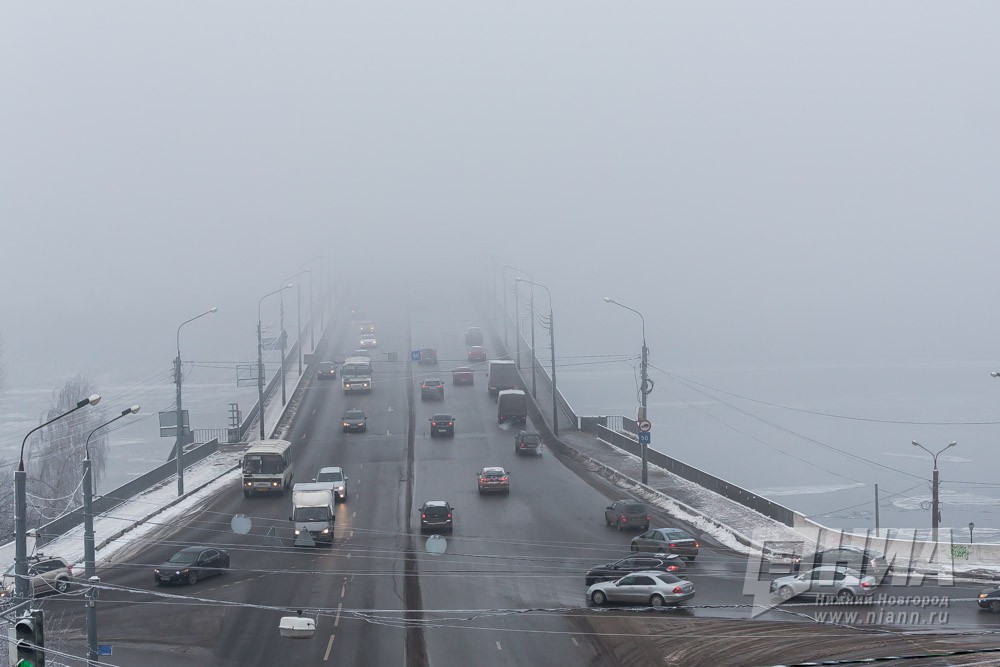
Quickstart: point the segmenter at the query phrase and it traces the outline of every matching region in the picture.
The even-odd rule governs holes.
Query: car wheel
[[[606,595],[601,591],[595,591],[591,597],[593,603],[597,605],[602,605],[606,603],[607,599]]]
[[[435,432],[433,429],[430,434],[431,439],[432,439],[436,437]]]
[[[621,531],[623,528],[622,524],[620,520],[616,520],[616,527],[618,531]]]
[[[68,591],[70,585],[68,579],[58,578],[55,582],[54,586],[55,590],[59,593],[64,593]]]
[[[510,490],[508,487],[504,492],[505,495],[509,495],[510,491]]]
[[[650,597],[649,603],[651,607],[658,608],[664,606],[665,600],[660,594],[655,594]]]
[[[447,530],[447,531],[449,535],[453,534],[453,527],[449,527]]]
[[[251,494],[251,492],[247,490],[244,490],[243,493],[245,498],[249,498]]]
[[[606,526],[610,526],[611,524],[610,518],[609,520],[606,514],[605,516]]]
[[[192,585],[196,584],[199,578],[197,571],[193,570],[188,574],[188,584]]]
[[[995,613],[1000,612],[1000,600],[992,600],[989,604],[989,610]]]
[[[231,564],[231,561],[229,557],[228,556],[224,562],[224,567],[225,569],[229,569]]]
[[[695,560],[696,558],[696,556],[687,556],[686,559],[687,560],[690,562]]]
[[[631,551],[636,552],[638,551],[638,547],[635,543],[631,543],[633,544],[630,544],[630,549]]]
[[[649,524],[645,524],[641,529],[643,532],[648,531],[649,527]]]
[[[849,602],[853,600],[855,596],[851,591],[844,589],[839,592],[836,599],[840,602]]]
[[[794,597],[794,592],[789,586],[783,586],[779,589],[778,594],[781,599],[785,601],[789,600]]]

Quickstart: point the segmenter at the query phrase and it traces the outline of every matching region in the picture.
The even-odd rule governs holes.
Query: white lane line
[[[574,645],[575,646],[579,647],[579,644],[576,638],[575,637],[571,637],[571,640]]]
[[[317,409],[313,409],[311,413],[311,415],[315,415],[317,411]]]
[[[349,559],[351,558],[351,552],[348,552],[346,558]]]
[[[336,635],[332,634],[329,640],[324,656],[323,660],[328,662],[329,656],[331,651],[335,636]]]
[[[352,518],[355,518],[356,516],[356,512],[355,510],[352,514]]]
[[[336,628],[339,624],[340,619],[342,610],[343,603],[340,603],[339,602],[334,625]]]
[[[342,586],[341,596],[342,598],[345,597],[346,593],[346,584],[345,582]]]
[[[360,467],[362,469],[364,468],[364,464],[361,464]]]
[[[352,529],[349,534],[349,538],[353,538],[354,534],[354,530]]]
[[[500,651],[502,650],[500,641],[498,640],[496,643],[497,650]]]
[[[302,433],[304,434],[300,435],[300,439],[305,439],[307,435],[306,433]]]

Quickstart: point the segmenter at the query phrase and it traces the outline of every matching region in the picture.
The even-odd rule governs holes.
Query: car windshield
[[[197,554],[192,552],[182,551],[173,555],[167,562],[173,564],[185,564],[195,562]]]
[[[625,506],[625,511],[629,513],[638,513],[640,514],[645,513],[645,508],[643,505],[636,503],[632,503]]]
[[[360,419],[364,418],[364,413],[359,410],[348,411],[345,415],[344,419]]]
[[[326,521],[329,516],[328,511],[326,507],[296,507],[293,514],[295,521]]]
[[[243,469],[245,473],[252,474],[270,474],[283,472],[284,468],[283,458],[280,455],[273,454],[269,455],[249,455],[244,458],[244,464]]]
[[[343,481],[343,474],[340,472],[321,472],[317,478],[317,482],[336,482]]]

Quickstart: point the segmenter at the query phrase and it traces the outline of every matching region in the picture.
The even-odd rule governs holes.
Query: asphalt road
[[[372,319],[378,326],[375,390],[369,395],[344,396],[339,383],[308,379],[290,434],[296,454],[296,481],[309,481],[320,467],[339,464],[348,474],[349,501],[338,506],[335,547],[302,548],[291,545],[290,497],[246,498],[235,484],[202,508],[140,543],[99,572],[104,582],[121,589],[103,591],[99,609],[101,643],[115,644],[114,665],[191,665],[326,664],[486,665],[617,662],[623,619],[637,614],[625,609],[583,613],[586,568],[627,554],[630,535],[604,526],[603,509],[618,494],[608,482],[585,475],[545,450],[542,457],[518,457],[513,450],[513,431],[497,427],[495,403],[486,390],[485,363],[467,364],[462,336],[466,326],[477,325],[471,306],[442,311],[427,304],[410,312],[406,303],[373,303],[356,321],[343,321],[330,338],[325,358],[357,348],[357,320]],[[704,618],[749,619],[751,598],[743,594],[746,560],[702,537],[703,551],[686,573],[698,589],[690,608],[657,613],[653,619]],[[217,544],[231,551],[232,570],[189,587],[163,588],[153,586],[152,567],[189,544]],[[943,608],[892,604],[887,610],[903,614],[905,626],[937,631],[992,630],[1000,626],[1000,615],[982,614],[967,602]],[[82,654],[82,602],[78,594],[47,600],[51,641],[70,653]],[[455,529],[441,555],[427,552],[428,538],[419,534],[418,505],[432,499],[449,499],[455,507]],[[278,618],[301,607],[317,617],[317,632],[310,641],[279,638]],[[505,466],[512,480],[510,496],[479,496],[475,473],[487,464]],[[811,620],[830,610],[811,605],[784,606],[759,620]],[[440,376],[446,384],[444,401],[423,401],[410,390],[425,376]],[[370,418],[366,434],[342,434],[339,418],[347,408],[363,408]],[[451,412],[456,418],[455,438],[429,438],[428,419],[434,412]],[[440,363],[429,368],[408,362],[409,347],[437,346]],[[978,586],[922,587],[919,595],[973,598]],[[476,368],[475,385],[453,387],[449,370],[459,364]],[[236,536],[228,526],[238,512],[252,517],[252,532]],[[947,610],[947,617],[934,626],[928,612]],[[913,588],[893,588],[885,593],[914,596]],[[653,512],[653,524],[675,523]],[[412,448],[407,436],[412,406]],[[391,350],[400,361],[384,361]]]

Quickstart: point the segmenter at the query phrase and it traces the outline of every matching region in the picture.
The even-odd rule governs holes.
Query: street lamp
[[[184,494],[183,465],[182,456],[187,437],[190,433],[185,434],[183,426],[182,395],[182,369],[179,339],[181,328],[185,325],[207,315],[217,312],[217,306],[181,323],[177,328],[176,341],[177,354],[175,361],[176,405],[175,412],[176,429],[175,452],[177,463],[177,482],[178,498]]]
[[[303,358],[301,338],[302,333],[301,320],[301,301],[300,303],[301,282],[296,282],[297,300],[297,333],[296,342],[298,346],[298,373],[301,377],[303,371],[302,366]],[[311,284],[311,269],[306,268],[282,282],[288,282],[300,276],[305,273],[309,274]]]
[[[491,293],[490,299],[491,305],[492,321],[495,329],[496,324],[496,308],[497,304],[496,293],[496,270],[495,263],[496,255],[491,252],[488,256],[490,267]]]
[[[89,443],[92,436],[99,430],[125,417],[139,412],[140,406],[136,404],[122,411],[118,416],[94,428],[88,436],[85,443],[85,458],[83,464],[84,541],[85,577],[90,583],[95,576],[95,539],[93,523],[93,511],[92,507],[93,499],[92,466],[89,451]],[[96,665],[98,660],[97,627],[96,607],[91,599],[85,604],[88,648],[88,665]]]
[[[538,286],[546,291],[550,305],[549,314],[550,345],[551,359],[552,393],[552,418],[553,434],[558,436],[559,432],[558,421],[558,393],[556,379],[555,348],[554,347],[554,325],[552,299],[550,289],[542,284],[520,278],[516,278],[515,283],[524,282],[534,286]],[[533,397],[534,395],[534,336],[532,336]],[[532,321],[534,321],[533,302],[533,295],[532,298]],[[534,325],[531,330],[534,331]]]
[[[933,461],[932,480],[932,541],[936,543],[938,539],[938,528],[940,520],[939,503],[939,474],[937,462],[938,456],[945,451],[950,448],[957,445],[957,442],[953,441],[936,453],[932,452],[916,441],[911,441],[913,445],[925,451],[932,456]]]
[[[652,392],[653,384],[648,378],[648,349],[646,342],[644,316],[637,310],[608,297],[604,297],[604,301],[621,307],[636,314],[640,317],[642,325],[642,341],[640,373],[640,394],[641,406],[636,420],[642,421],[647,419],[647,395]],[[648,480],[647,445],[640,442],[641,458],[642,463],[641,470],[641,480],[644,485]]]
[[[267,293],[259,299],[258,306],[258,323],[257,327],[258,349],[258,391],[259,397],[258,408],[259,430],[261,440],[265,439],[265,417],[264,394],[264,369],[263,360],[262,337],[261,310],[263,300],[269,297],[282,292],[294,286],[291,284],[287,284],[277,290]]]
[[[969,522],[968,526],[969,530],[970,538],[970,546],[973,542],[973,536],[974,522]]]
[[[97,405],[101,399],[100,394],[94,394],[81,400],[71,409],[30,430],[23,439],[20,451],[18,468],[14,472],[15,490],[15,587],[14,604],[20,604],[26,600],[28,583],[27,576],[27,543],[26,514],[27,510],[26,487],[26,474],[23,457],[26,440],[34,433],[60,419],[84,407]]]
[[[519,370],[521,366],[520,361],[520,345],[521,341],[519,315],[519,295],[516,291],[516,278],[515,280],[515,307],[514,311],[516,342],[516,364]],[[503,270],[510,269],[529,277],[526,282],[530,282],[532,278],[531,274],[527,272],[507,264],[503,264]],[[504,290],[506,298],[506,282],[504,276]],[[506,317],[506,301],[505,303],[505,319]]]

